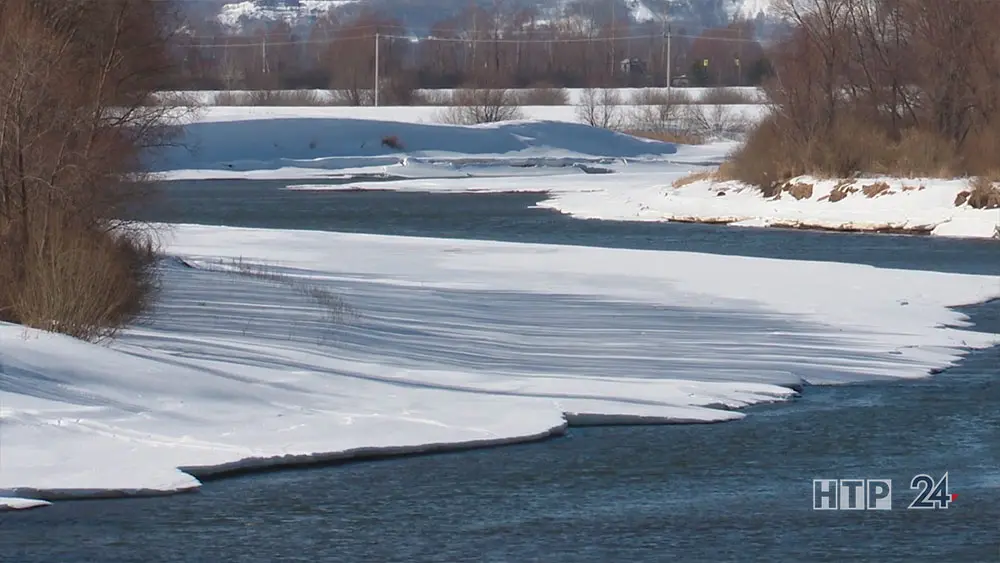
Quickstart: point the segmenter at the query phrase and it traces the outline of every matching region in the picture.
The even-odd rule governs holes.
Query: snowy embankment
[[[838,231],[917,234],[977,238],[1000,238],[1000,209],[975,209],[960,196],[971,189],[968,179],[943,180],[939,179],[862,178],[846,181],[799,177],[788,182],[788,189],[773,197],[765,197],[759,189],[738,182],[705,180],[666,186],[647,186],[638,178],[624,198],[612,188],[583,193],[570,190],[553,190],[550,198],[539,205],[581,218],[629,220],[698,222],[751,227],[773,227]],[[703,149],[683,146],[677,153],[678,159],[698,154]],[[711,173],[712,168],[699,167],[692,172]],[[684,174],[675,174],[669,177],[683,180]]]
[[[160,153],[148,164],[162,179],[280,178],[285,179],[339,176],[347,174],[385,174],[402,177],[470,177],[485,168],[505,170],[505,174],[518,176],[534,169],[564,169],[595,164],[620,162],[624,159],[657,160],[676,151],[674,144],[653,141],[563,121],[520,121],[474,126],[456,126],[406,121],[388,121],[349,116],[338,108],[206,108],[198,119],[185,127],[184,145]],[[396,113],[391,109],[382,111],[392,117]]]
[[[807,198],[801,191],[783,193],[780,198],[765,198],[758,189],[732,182],[716,183],[706,180],[675,187],[673,183],[693,173],[711,173],[738,144],[729,141],[698,146],[680,146],[636,138],[565,121],[524,121],[469,127],[417,123],[420,108],[205,108],[199,119],[186,127],[190,150],[170,150],[152,163],[163,179],[289,179],[289,189],[316,190],[374,189],[437,192],[532,191],[550,194],[540,205],[579,217],[618,220],[712,222],[738,225],[902,232],[989,238],[996,234],[1000,224],[1000,210],[975,210],[965,202],[956,205],[956,197],[969,186],[966,180],[906,179],[864,179],[848,184],[804,178],[791,182],[811,185]],[[338,179],[336,185],[295,185],[294,179]],[[888,189],[864,188],[883,181]],[[550,113],[566,109],[540,108]]]
[[[524,441],[562,433],[567,423],[663,423],[728,421],[744,416],[732,408],[791,398],[799,385],[919,377],[954,363],[967,349],[990,346],[996,337],[962,329],[964,317],[946,307],[1000,296],[996,278],[881,269],[850,264],[798,262],[683,253],[180,225],[165,234],[172,259],[165,264],[164,292],[152,318],[105,347],[9,325],[0,325],[3,365],[0,393],[3,440],[0,495],[49,499],[167,493],[197,488],[200,477],[243,468]]]

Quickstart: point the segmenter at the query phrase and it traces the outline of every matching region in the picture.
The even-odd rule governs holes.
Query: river
[[[745,420],[725,424],[587,428],[574,428],[564,437],[527,445],[252,474],[209,482],[199,493],[157,498],[66,502],[28,513],[0,515],[0,561],[80,561],[575,561],[873,561],[1000,562],[1000,347],[971,354],[959,365],[925,380],[808,388],[792,403],[751,407]],[[381,192],[291,192],[275,182],[180,182],[167,185],[158,214],[143,216],[148,220],[680,250],[861,263],[889,267],[1000,275],[1000,245],[994,242],[732,228],[702,225],[580,221],[533,206],[544,194],[428,194]],[[818,478],[892,478],[892,511],[812,511],[812,480]],[[947,510],[906,510],[918,492],[909,488],[911,478],[923,472],[939,479],[946,471],[956,500]],[[965,309],[981,329],[1000,333],[1000,301]]]

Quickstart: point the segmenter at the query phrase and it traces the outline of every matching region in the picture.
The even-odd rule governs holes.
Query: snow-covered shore
[[[812,186],[807,197],[785,193],[779,198],[765,198],[758,189],[733,182],[716,183],[706,180],[675,187],[674,182],[693,173],[711,173],[738,144],[718,142],[700,146],[685,146],[646,140],[583,126],[559,113],[567,108],[539,108],[536,117],[548,119],[469,127],[421,123],[423,108],[364,108],[367,113],[351,108],[206,108],[197,121],[187,126],[187,142],[194,151],[172,150],[151,162],[163,179],[287,179],[291,189],[314,190],[372,189],[438,192],[530,191],[550,194],[541,205],[576,217],[616,220],[709,222],[736,225],[915,233],[945,236],[992,238],[1000,228],[1000,210],[974,209],[957,197],[968,188],[968,180],[869,178],[846,183],[802,177],[791,182]],[[336,185],[316,185],[316,179],[337,178]],[[889,187],[874,193],[865,188],[881,182]],[[312,186],[296,185],[295,179],[310,179]],[[760,107],[749,105],[750,111],[760,113]],[[830,197],[838,189],[844,197]]]
[[[960,329],[964,317],[945,306],[982,301],[1000,295],[995,279],[829,263],[795,262],[697,254],[179,225],[168,231],[168,252],[185,260],[167,262],[163,297],[153,317],[104,347],[10,325],[0,325],[4,366],[0,392],[4,446],[0,495],[32,499],[162,494],[199,487],[198,477],[237,468],[513,442],[550,436],[571,423],[666,423],[727,421],[743,417],[737,407],[789,399],[802,383],[827,384],[884,378],[925,376],[956,361],[967,347],[989,347],[996,337]]]

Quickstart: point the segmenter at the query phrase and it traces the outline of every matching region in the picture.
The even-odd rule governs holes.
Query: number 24
[[[913,477],[910,484],[910,489],[919,489],[920,491],[908,508],[911,509],[947,509],[951,500],[951,496],[948,489],[948,474],[947,472],[936,482],[931,476],[924,474],[920,474]]]

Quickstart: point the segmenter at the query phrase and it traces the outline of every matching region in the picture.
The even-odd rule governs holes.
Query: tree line
[[[1000,1],[986,0],[775,0],[775,8],[795,25],[792,34],[770,52],[775,75],[764,84],[776,112],[756,129],[734,162],[738,178],[763,186],[774,186],[794,176],[810,172],[845,178],[861,171],[906,176],[980,175],[995,178],[1000,174],[1000,25]]]
[[[177,35],[173,46],[183,67],[174,84],[176,90],[194,89],[213,90],[328,89],[351,91],[372,87],[376,64],[387,91],[421,88],[452,88],[470,85],[509,88],[546,86],[565,87],[665,86],[668,56],[673,77],[685,76],[689,84],[699,86],[750,86],[759,84],[769,71],[769,63],[757,35],[757,22],[740,20],[723,27],[698,31],[696,35],[684,28],[670,29],[663,23],[634,24],[620,18],[604,22],[572,18],[560,23],[542,21],[530,10],[508,12],[471,7],[460,15],[437,22],[423,38],[410,37],[403,23],[383,14],[369,12],[343,21],[331,15],[318,19],[308,30],[297,30],[282,20],[236,35],[211,22],[188,26],[189,33]]]

